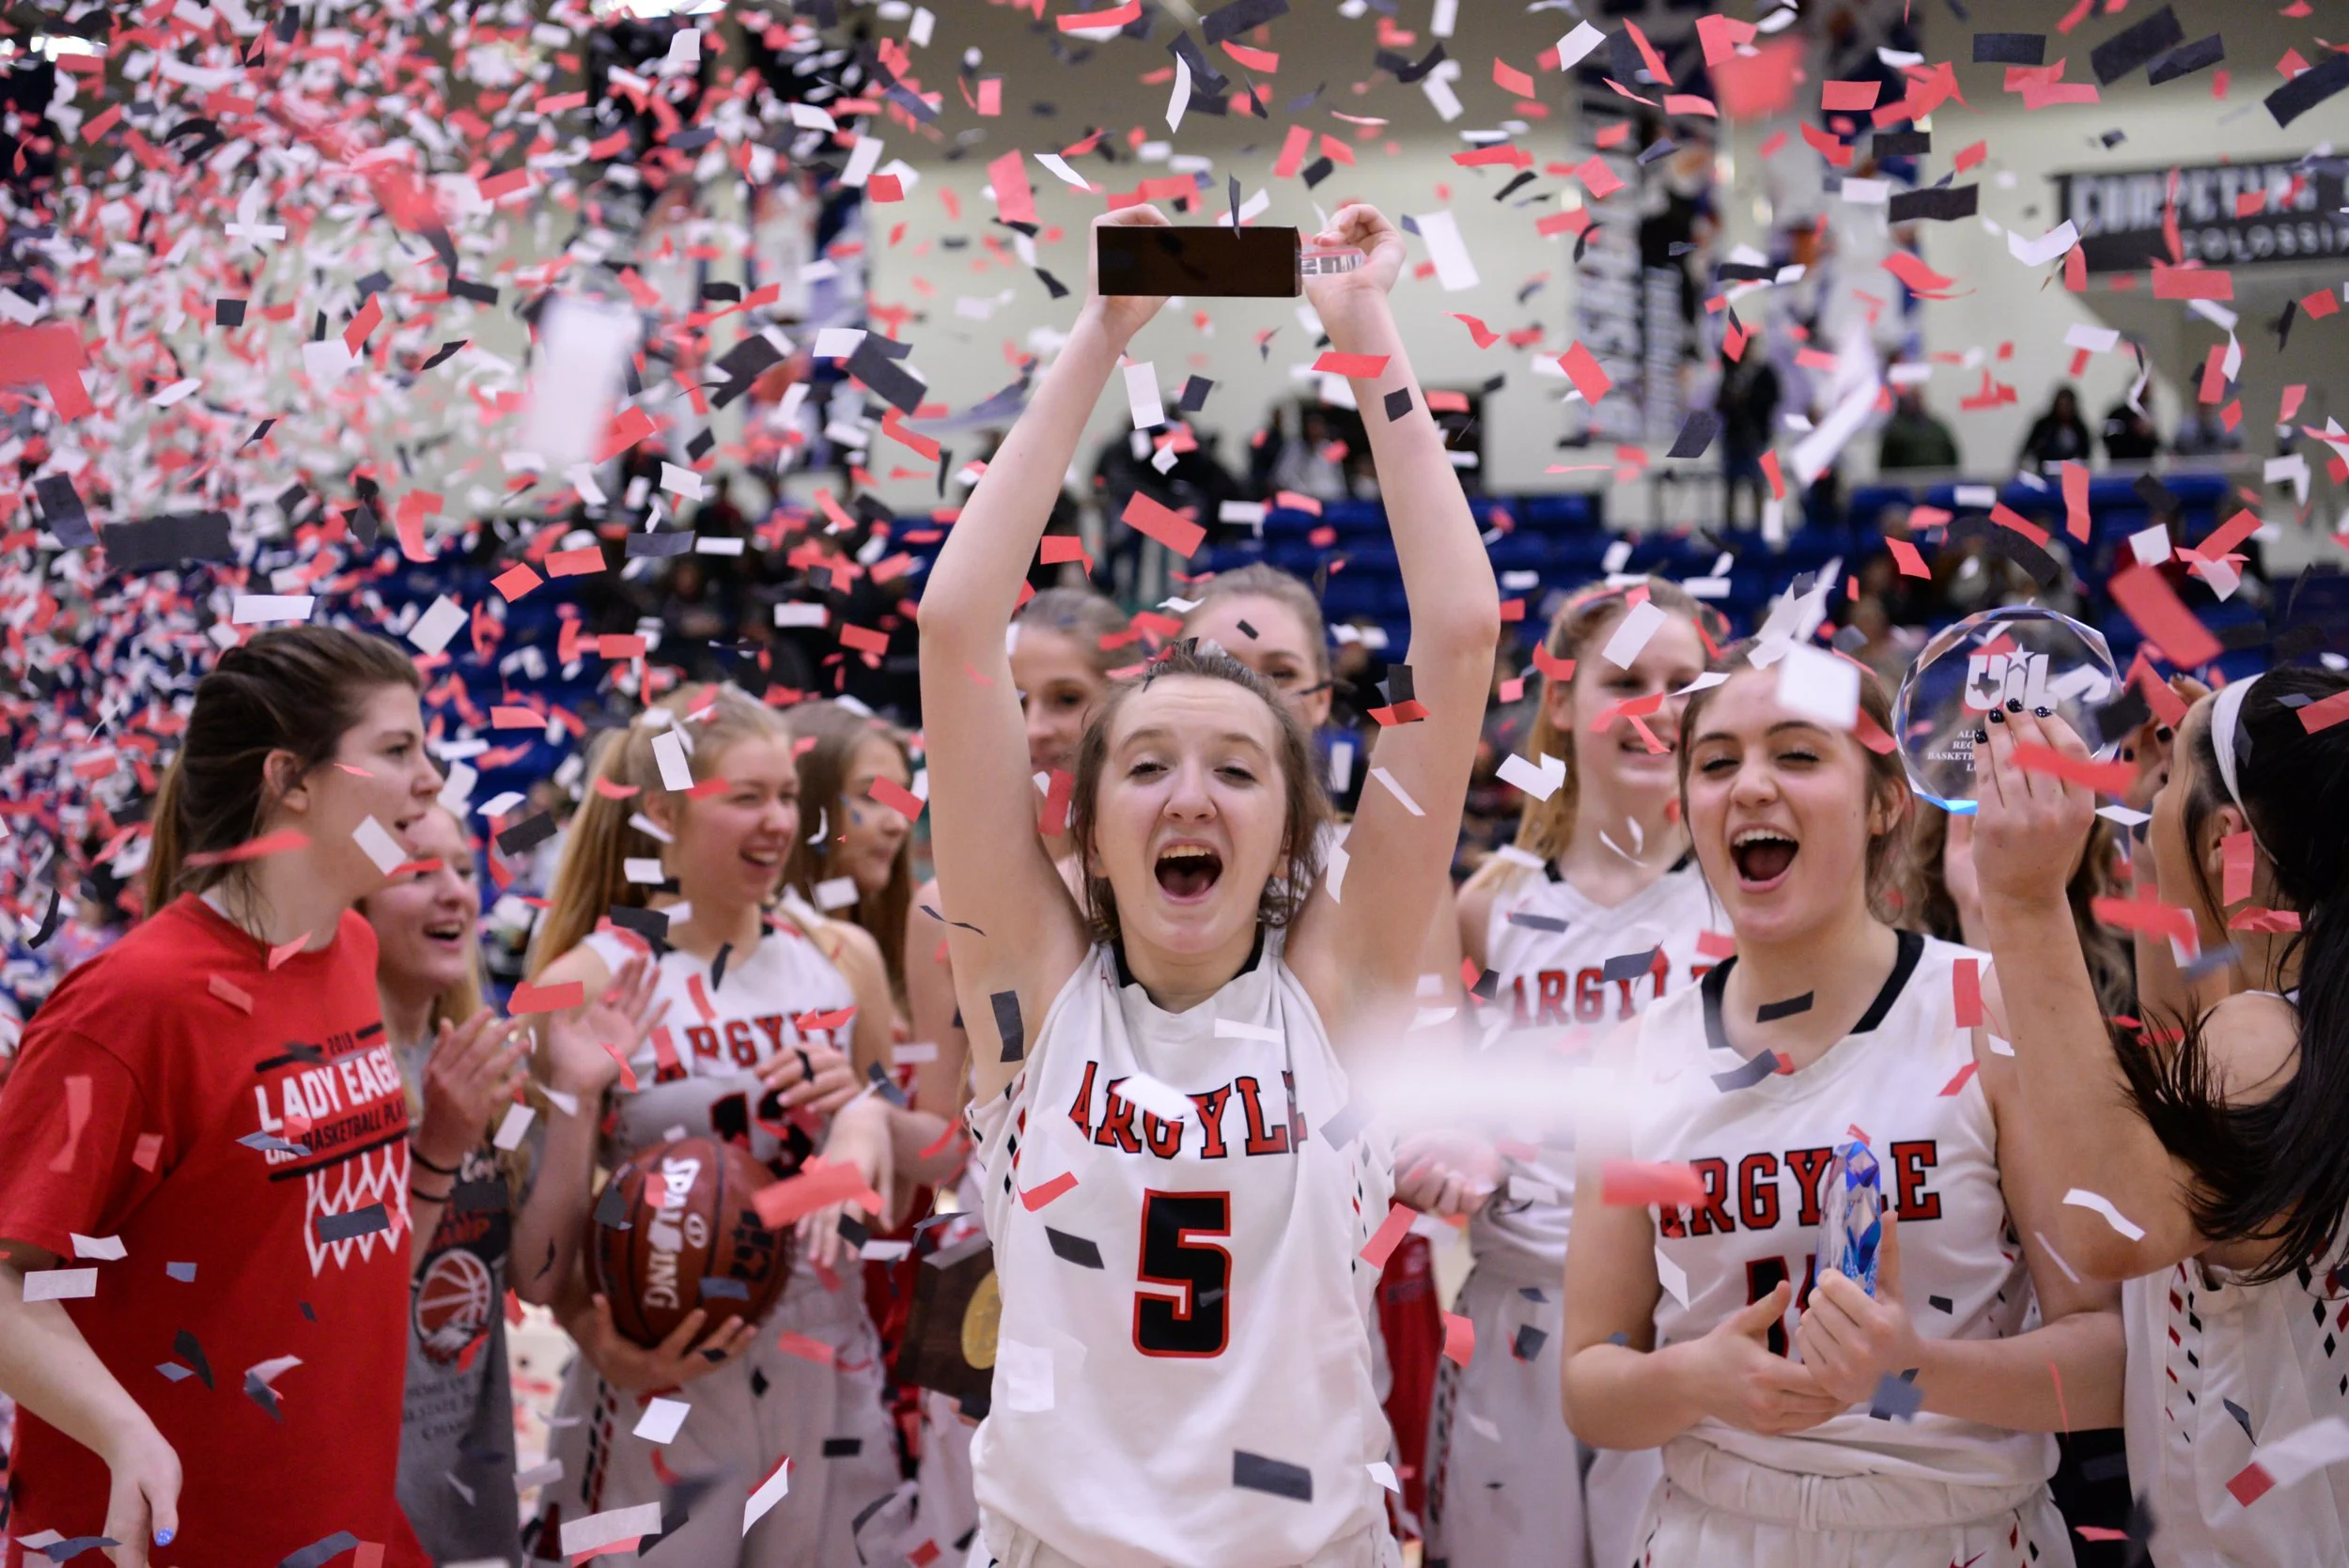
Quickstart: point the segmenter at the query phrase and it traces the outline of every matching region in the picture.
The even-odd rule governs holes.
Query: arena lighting
[[[70,35],[36,35],[27,45],[21,47],[13,39],[0,39],[0,59],[9,58],[21,53],[34,54],[52,59],[67,54],[95,56],[102,55],[103,51],[88,39]]]

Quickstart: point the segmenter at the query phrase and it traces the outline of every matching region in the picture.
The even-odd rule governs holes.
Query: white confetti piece
[[[2108,1199],[2087,1189],[2074,1188],[2067,1191],[2062,1201],[2065,1204],[2088,1209],[2099,1215],[2118,1233],[2130,1241],[2141,1240],[2145,1234],[2142,1228],[2126,1219]]]
[[[1424,816],[1424,811],[1395,779],[1390,770],[1383,767],[1374,767],[1371,770],[1371,777],[1385,788],[1414,816]]]
[[[2172,544],[2165,524],[2156,523],[2128,536],[2128,546],[2135,560],[2139,566],[2157,567],[2168,561],[2172,553]]]
[[[628,857],[623,860],[624,879],[630,884],[657,886],[667,879],[660,858],[648,858]]]
[[[654,1445],[664,1445],[674,1440],[691,1409],[691,1403],[662,1398],[652,1399],[633,1429],[632,1435]]]
[[[924,1064],[936,1062],[939,1058],[939,1048],[935,1042],[919,1041],[895,1044],[892,1048],[892,1065]]]
[[[1563,71],[1570,71],[1605,41],[1607,35],[1588,21],[1581,21],[1572,31],[1562,38],[1558,42],[1559,69]]]
[[[1480,277],[1454,214],[1449,210],[1413,217],[1435,268],[1441,286],[1447,291],[1455,292],[1477,287]]]
[[[1399,1496],[1402,1490],[1399,1480],[1391,1465],[1383,1461],[1370,1463],[1366,1467],[1371,1478],[1377,1485]]]
[[[625,388],[630,361],[637,347],[640,326],[633,308],[564,293],[551,303],[541,319],[527,407],[517,446],[542,455],[549,470],[563,473],[591,458]]]
[[[169,408],[194,395],[201,385],[200,379],[187,378],[175,382],[163,389],[149,399],[150,406],[159,409]]]
[[[1089,181],[1068,165],[1058,153],[1039,153],[1034,155],[1039,163],[1065,183],[1081,190],[1089,192],[1093,189]]]
[[[87,1298],[96,1296],[98,1270],[93,1267],[70,1269],[53,1268],[23,1274],[23,1301],[29,1302]]]
[[[819,106],[803,101],[792,101],[787,105],[790,120],[795,129],[819,131],[829,132],[838,130],[834,116]]]
[[[753,1490],[746,1501],[742,1527],[744,1535],[766,1514],[787,1496],[789,1488],[790,1460],[786,1457],[779,1462],[775,1469]]]
[[[338,336],[307,342],[302,346],[301,354],[303,369],[312,380],[323,383],[338,380],[356,367],[360,363]]]
[[[2253,1498],[2253,1503],[2269,1489],[2287,1488],[2318,1470],[2349,1459],[2349,1421],[2340,1416],[2328,1416],[2300,1427],[2278,1440],[2255,1448],[2252,1462],[2274,1485],[2262,1489]]]
[[[1603,658],[1621,668],[1628,668],[1640,656],[1654,634],[1667,620],[1666,613],[1650,599],[1630,608],[1623,617],[1601,651]]]
[[[255,595],[240,594],[234,598],[231,621],[237,625],[250,625],[304,621],[310,616],[316,597],[303,595]]]
[[[1187,1095],[1160,1080],[1146,1075],[1137,1073],[1117,1080],[1112,1087],[1111,1093],[1165,1122],[1181,1121],[1194,1107]]]
[[[843,184],[851,188],[864,188],[868,183],[886,147],[882,138],[869,134],[860,134],[841,177]]]
[[[1512,753],[1503,759],[1498,770],[1498,777],[1536,800],[1546,801],[1554,794],[1562,780],[1555,780],[1520,754]]]
[[[119,1236],[94,1237],[70,1232],[74,1255],[77,1259],[107,1261],[118,1261],[127,1255],[127,1249]]]
[[[566,1521],[561,1529],[561,1548],[565,1557],[573,1557],[624,1541],[632,1541],[661,1532],[661,1505],[656,1501],[623,1509],[611,1510]]]
[[[819,881],[815,888],[816,902],[819,909],[828,914],[836,910],[852,907],[860,902],[862,893],[853,877],[839,877]]]
[[[1144,362],[1125,366],[1124,377],[1130,411],[1135,430],[1147,430],[1164,425],[1166,419],[1153,363]]]
[[[995,1401],[1001,1408],[1017,1413],[1047,1413],[1055,1407],[1053,1356],[1050,1348],[1031,1345],[1007,1337],[1000,1338],[995,1371]]]
[[[2068,221],[2035,240],[2027,240],[2011,230],[2006,237],[2008,249],[2015,259],[2028,266],[2042,266],[2061,256],[2078,243],[2079,239],[2076,225]]]
[[[478,815],[492,818],[505,815],[525,802],[526,797],[520,792],[510,790],[502,792],[475,808]]]
[[[1192,94],[1192,79],[1187,61],[1178,54],[1174,58],[1174,80],[1165,116],[1171,133],[1178,130]]]
[[[1855,726],[1859,711],[1861,669],[1849,660],[1807,644],[1791,644],[1781,664],[1777,696],[1782,706],[1838,729],[1849,730]]]
[[[1218,1017],[1215,1021],[1215,1038],[1247,1039],[1274,1044],[1282,1043],[1285,1037],[1278,1031],[1232,1019]]]
[[[493,1147],[502,1152],[509,1152],[520,1146],[527,1134],[537,1113],[527,1105],[515,1104],[507,1107],[493,1139]]]
[[[377,818],[370,815],[353,830],[351,837],[360,848],[378,867],[382,874],[387,876],[409,860],[407,852],[395,837]]]
[[[1659,1246],[1654,1253],[1658,1283],[1678,1303],[1685,1308],[1688,1302],[1688,1281],[1685,1270],[1663,1252]]]
[[[2066,347],[2096,352],[2109,351],[2116,347],[2120,336],[2117,329],[2097,327],[2083,323],[2076,323],[2067,330],[2064,340]]]
[[[419,617],[408,633],[408,641],[427,656],[441,654],[457,633],[465,628],[469,617],[464,608],[444,595],[438,598]]]
[[[912,13],[908,29],[908,41],[915,47],[926,47],[930,43],[935,19],[931,11],[926,8],[916,7]]]
[[[575,1116],[579,1113],[580,1104],[577,1096],[568,1093],[541,1086],[540,1093],[560,1111],[567,1116]]]
[[[671,791],[688,791],[695,785],[682,737],[672,730],[654,737],[651,746],[664,788]]]
[[[517,1494],[525,1493],[535,1488],[555,1484],[563,1478],[564,1463],[559,1458],[518,1472],[514,1478]]]
[[[819,329],[812,354],[816,359],[845,359],[854,354],[865,336],[864,330],[840,327],[827,327]]]

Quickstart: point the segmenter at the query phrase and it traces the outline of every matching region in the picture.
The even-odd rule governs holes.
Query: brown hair
[[[1864,758],[1872,804],[1890,800],[1895,815],[1884,831],[1872,835],[1867,847],[1865,880],[1871,912],[1890,924],[1909,836],[1906,820],[1913,808],[1914,793],[1896,746],[1880,752],[1862,744],[1855,734],[1849,740]],[[1682,742],[1677,756],[1683,819],[1687,818],[1691,744],[1702,712],[1726,682],[1690,693],[1681,719]],[[1875,674],[1860,665],[1859,710],[1883,737],[1893,733],[1890,700]],[[1750,638],[1724,649],[1711,668],[1733,676],[1755,671],[1750,660],[1758,644]]]
[[[1263,562],[1252,562],[1193,585],[1190,591],[1196,595],[1192,609],[1184,614],[1186,631],[1204,607],[1218,600],[1250,596],[1273,600],[1296,614],[1304,629],[1317,679],[1326,682],[1331,675],[1331,662],[1325,623],[1319,601],[1309,585],[1292,574]]]
[[[1717,636],[1727,632],[1719,618],[1676,584],[1651,576],[1640,583],[1618,588],[1597,583],[1576,592],[1558,611],[1545,635],[1544,647],[1552,658],[1576,660],[1576,680],[1602,632],[1628,609],[1627,598],[1632,586],[1646,586],[1649,602],[1697,626],[1710,654]],[[1547,676],[1525,748],[1529,757],[1556,756],[1566,764],[1564,780],[1546,801],[1528,796],[1523,803],[1516,846],[1546,861],[1557,859],[1570,845],[1579,805],[1579,738],[1562,731],[1550,717]]]
[[[689,758],[696,783],[711,778],[718,759],[739,739],[763,737],[789,743],[790,730],[782,715],[733,684],[684,686],[624,728],[606,732],[592,748],[589,784],[567,831],[563,850],[525,969],[533,979],[595,930],[612,906],[644,907],[647,889],[626,879],[625,860],[661,858],[661,843],[631,823],[646,797],[664,789],[652,743],[661,732],[685,725],[686,715],[706,712],[688,732],[692,744]],[[615,800],[594,785],[599,782],[629,792]]]
[[[1016,613],[1013,624],[1058,633],[1079,644],[1097,675],[1107,680],[1110,672],[1133,661],[1123,646],[1103,646],[1103,638],[1118,638],[1129,629],[1129,617],[1113,600],[1087,587],[1054,587],[1038,593]]]
[[[904,735],[883,721],[857,713],[834,701],[801,704],[789,714],[804,815],[819,811],[838,812],[855,807],[845,793],[859,745],[869,737],[894,746],[910,777],[913,764]],[[879,946],[893,995],[902,1006],[905,1002],[905,943],[913,883],[911,868],[913,835],[909,831],[894,860],[889,881],[879,893],[860,893],[853,918]],[[795,836],[785,872],[786,882],[814,905],[817,885],[829,877],[839,835],[829,827],[817,843],[804,831]]]
[[[1193,639],[1174,643],[1137,681],[1121,683],[1097,711],[1085,730],[1078,751],[1069,832],[1081,859],[1084,911],[1097,940],[1114,941],[1121,936],[1112,884],[1090,869],[1097,826],[1097,799],[1114,721],[1125,705],[1160,677],[1190,676],[1228,682],[1247,690],[1267,706],[1277,723],[1277,758],[1284,790],[1284,869],[1268,878],[1260,901],[1259,919],[1274,929],[1288,925],[1302,906],[1318,873],[1319,835],[1331,812],[1314,762],[1309,736],[1287,704],[1256,674],[1224,652],[1206,650]]]
[[[2127,942],[2093,916],[2092,900],[2114,892],[2121,878],[2120,840],[2108,820],[2094,819],[2081,859],[2066,887],[2066,895],[2100,1005],[2108,1017],[2134,1011],[2134,958]],[[1961,914],[1948,888],[1943,868],[1949,816],[1944,811],[1918,809],[1913,812],[1898,880],[1900,908],[1895,924],[1954,942],[1965,941]]]
[[[206,891],[241,872],[234,862],[190,867],[189,856],[222,852],[257,837],[277,798],[267,779],[266,761],[273,752],[289,753],[303,776],[333,760],[344,736],[358,722],[370,693],[391,685],[421,691],[422,680],[409,657],[389,641],[332,627],[306,624],[267,630],[226,651],[198,684],[184,733],[151,807],[152,840],[146,870],[145,908],[150,915],[183,892]]]

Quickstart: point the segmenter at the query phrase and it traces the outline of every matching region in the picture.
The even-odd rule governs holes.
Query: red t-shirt
[[[408,1110],[397,1063],[385,1041],[375,981],[378,944],[365,919],[346,911],[333,944],[268,968],[266,948],[191,894],[173,903],[64,979],[26,1030],[16,1070],[0,1097],[0,1236],[56,1252],[63,1267],[96,1267],[97,1295],[64,1306],[94,1351],[171,1442],[184,1471],[176,1542],[152,1553],[155,1564],[272,1563],[339,1531],[385,1546],[386,1564],[428,1563],[395,1499],[409,1299]],[[28,1413],[19,1414],[11,1541],[53,1529],[70,1538],[103,1533],[110,1476],[101,1458]],[[127,1256],[95,1264],[75,1257],[72,1234],[120,1240]],[[248,1388],[247,1370],[290,1356],[301,1363],[265,1376],[274,1414]],[[336,1240],[319,1234],[365,1226],[375,1218],[383,1228]],[[9,1544],[8,1568],[28,1554]]]

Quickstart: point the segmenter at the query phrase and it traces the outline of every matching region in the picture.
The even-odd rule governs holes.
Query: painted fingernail
[[[2046,719],[2052,716],[2052,709],[2043,705],[2033,708],[2034,716],[2041,719]]]
[[[2022,711],[2024,705],[2020,699],[2015,698],[2008,698],[2005,704],[2006,710],[2011,713],[2018,713]]]
[[[2172,738],[2172,730],[2168,726],[2164,725],[2156,729],[2156,737],[2160,742],[2167,743]]]
[[[1989,738],[1989,735],[1986,729],[1977,729],[1974,733],[1974,739],[1977,744],[1986,744]]]
[[[176,1531],[168,1528],[158,1529],[155,1533],[155,1544],[159,1546],[168,1546],[174,1539]]]
[[[1993,708],[1987,715],[1988,721],[1993,723],[2004,723],[2006,716],[2004,711]]]

